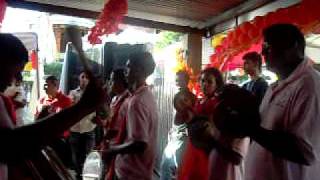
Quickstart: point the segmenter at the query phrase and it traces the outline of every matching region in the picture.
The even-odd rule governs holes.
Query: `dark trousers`
[[[90,132],[83,133],[71,132],[70,139],[69,139],[72,152],[72,157],[75,168],[77,175],[77,179],[81,179],[82,170],[83,164],[88,153],[94,148],[95,144],[95,135],[94,131],[90,131]]]

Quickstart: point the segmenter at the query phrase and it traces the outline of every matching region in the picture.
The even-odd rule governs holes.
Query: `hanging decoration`
[[[88,39],[91,44],[100,44],[102,41],[100,36],[107,35],[117,32],[119,29],[119,24],[122,23],[124,16],[127,14],[128,10],[128,4],[127,0],[111,0],[107,1],[104,7],[104,8],[98,18],[95,25],[91,30],[90,35],[89,33]]]
[[[7,5],[6,0],[0,0],[0,24],[2,24],[5,14]]]
[[[197,77],[194,73],[192,69],[187,65],[186,60],[184,57],[184,53],[183,49],[179,48],[176,51],[176,66],[174,67],[174,71],[175,73],[180,71],[184,71],[187,72],[190,78],[190,80],[188,86],[189,90],[195,94],[198,95],[200,95],[200,88],[198,83],[197,82]]]
[[[289,23],[294,24],[300,28],[303,33],[315,33],[320,32],[320,13],[318,4],[318,0],[303,0],[300,4],[296,5],[286,8],[281,8],[264,16],[256,16],[253,20],[249,22],[245,22],[241,24],[233,30],[229,32],[226,37],[222,39],[221,45],[215,46],[215,52],[210,58],[210,62],[209,67],[215,67],[223,71],[232,70],[234,66],[229,66],[231,61],[239,54],[248,50],[254,45],[261,44],[262,36],[263,29],[273,24],[280,23]]]
[[[215,48],[220,45],[221,45],[221,44],[223,40],[226,36],[224,33],[219,33],[221,34],[218,34],[212,37],[211,44],[212,47]]]
[[[24,70],[22,71],[32,71],[33,70],[32,66],[32,62],[30,61],[28,61],[24,67]]]

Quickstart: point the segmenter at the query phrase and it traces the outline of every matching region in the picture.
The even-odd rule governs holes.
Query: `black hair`
[[[147,52],[137,52],[129,55],[129,57],[130,63],[134,64],[136,66],[141,68],[141,69],[144,73],[145,77],[147,77],[152,74],[155,68],[155,63],[151,53]]]
[[[18,38],[11,34],[7,33],[0,33],[0,59],[4,62],[8,64],[13,64],[26,63],[28,60],[28,52],[24,45],[23,44]]]
[[[126,76],[126,70],[121,68],[122,69],[116,69],[112,71],[113,75],[113,79],[112,80],[114,81],[121,82],[124,87],[127,88],[128,88],[128,82]]]
[[[248,60],[258,65],[259,70],[261,71],[262,63],[262,58],[260,54],[254,51],[250,52],[249,52],[245,54],[242,58],[245,62],[246,61]]]
[[[23,77],[21,73],[19,73],[15,76],[15,80],[18,82],[22,82],[23,81]]]
[[[304,56],[304,51],[306,44],[304,36],[302,32],[295,26],[291,24],[275,24],[266,28],[263,32],[264,40],[273,47],[281,50],[285,50],[297,45],[299,49],[303,54]]]
[[[56,85],[57,87],[59,82],[59,81],[57,77],[53,75],[49,75],[45,77],[45,81],[49,81]]]
[[[187,82],[190,80],[190,77],[187,71],[183,70],[178,70],[180,71],[176,72],[176,76],[183,76]]]
[[[211,67],[209,68],[207,68],[201,71],[200,75],[205,74],[210,74],[214,76],[216,83],[217,89],[216,91],[222,90],[220,89],[224,86],[224,82],[223,77],[221,73],[218,69]]]

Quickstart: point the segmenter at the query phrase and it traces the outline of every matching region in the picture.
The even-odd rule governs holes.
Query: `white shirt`
[[[5,128],[14,128],[14,125],[8,113],[7,109],[3,100],[0,95],[0,126],[0,127]],[[0,163],[0,180],[6,180],[8,179],[8,175],[7,166],[6,164]]]
[[[305,59],[288,78],[279,82],[268,89],[260,107],[260,112],[262,120],[261,125],[263,127],[270,130],[278,130],[290,132],[302,140],[303,141],[298,143],[308,144],[317,158],[315,163],[310,166],[306,166],[289,161],[283,158],[277,157],[254,141],[249,150],[246,162],[246,180],[320,180],[320,160],[319,162],[320,149],[320,74],[315,70],[312,67]]]
[[[138,89],[128,100],[128,110],[126,119],[127,121],[127,127],[126,125],[127,135],[125,142],[134,140],[146,142],[147,146],[143,153],[131,154],[123,154],[117,155],[115,163],[115,168],[116,174],[119,179],[132,180],[151,180],[153,172],[154,164],[156,156],[157,148],[158,115],[156,106],[156,102],[154,97],[152,93],[147,86],[143,86]]]
[[[75,132],[82,133],[89,132],[93,131],[96,126],[96,124],[92,123],[92,119],[96,116],[96,112],[94,112],[92,113],[87,115],[79,122],[72,126],[70,130],[71,132]],[[70,91],[69,97],[71,98],[74,103],[78,102],[80,99],[84,91],[79,88],[77,88],[77,89]]]

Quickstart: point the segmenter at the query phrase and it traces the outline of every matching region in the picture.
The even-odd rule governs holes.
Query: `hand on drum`
[[[206,151],[206,152],[210,152],[213,146],[212,147],[212,143],[214,143],[214,140],[218,138],[219,135],[217,134],[218,132],[215,128],[213,123],[210,121],[208,117],[202,116],[197,116],[193,118],[193,120],[189,123],[188,124],[188,130],[189,136],[193,145],[198,148],[200,148]]]
[[[250,92],[235,85],[226,85],[222,91],[219,96],[220,102],[216,107],[214,111],[214,121],[218,129],[223,133],[233,137],[237,137],[241,138],[242,137],[249,136],[260,126],[260,122],[259,107],[258,102],[254,96]]]

